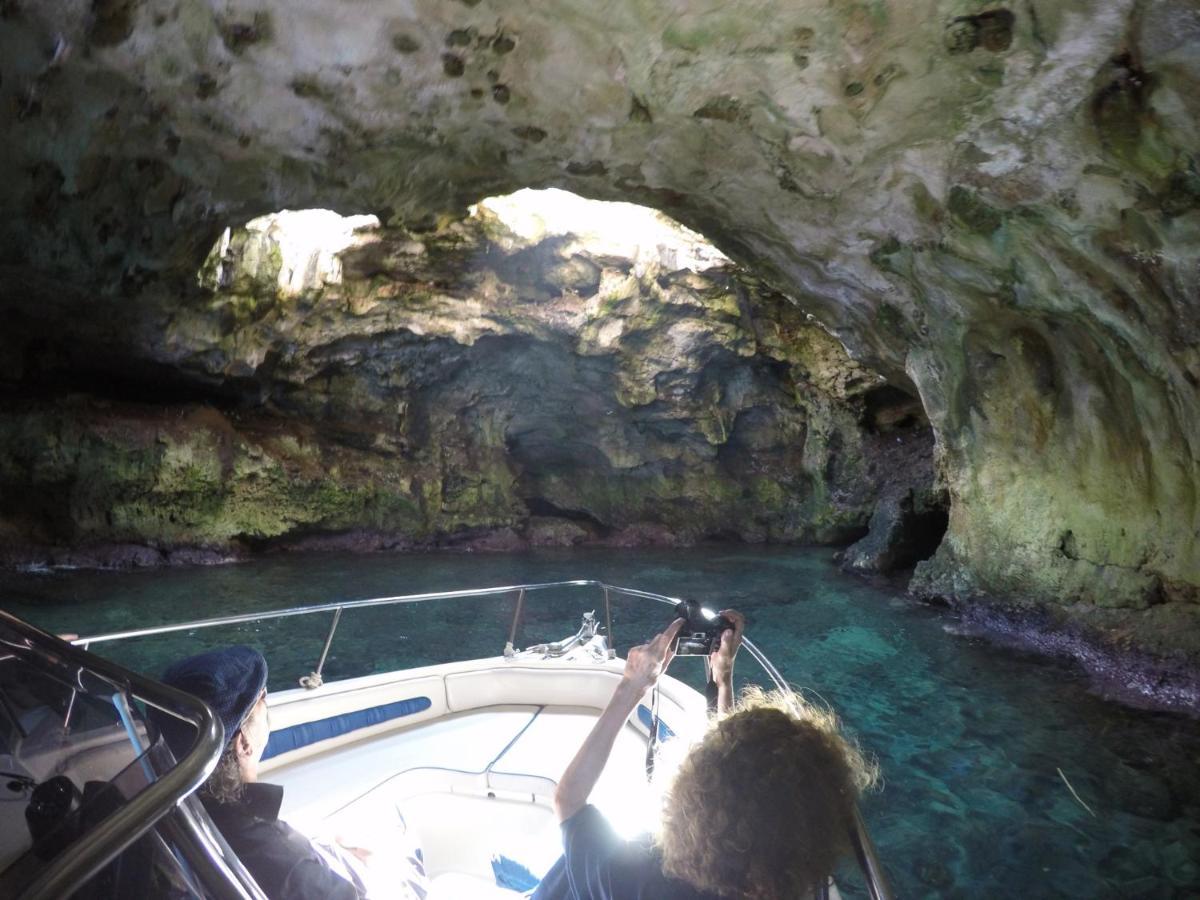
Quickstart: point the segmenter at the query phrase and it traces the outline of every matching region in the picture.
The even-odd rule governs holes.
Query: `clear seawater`
[[[0,576],[1,606],[47,629],[90,634],[245,611],[415,592],[589,577],[744,610],[749,633],[791,683],[824,697],[882,766],[884,786],[863,801],[865,816],[899,898],[1167,898],[1200,897],[1200,722],[1182,716],[1131,709],[1096,695],[1075,667],[954,634],[951,614],[910,603],[900,594],[844,576],[830,563],[830,551],[709,546],[691,551],[570,550],[501,555],[460,553],[280,556],[231,566],[126,573],[64,572]],[[346,612],[326,667],[327,678],[497,653],[503,648],[516,599],[511,596]],[[273,689],[291,686],[316,663],[330,618],[321,615],[95,648],[153,675],[172,658],[218,643],[257,644],[271,660]],[[530,595],[517,645],[564,637],[576,628],[581,608],[604,608],[599,596],[562,591]],[[668,608],[619,600],[612,611],[619,648],[644,639],[669,619]],[[672,673],[695,678],[700,662],[681,658]],[[844,894],[863,896],[851,873],[842,877]],[[749,658],[738,662],[742,676],[756,677]]]

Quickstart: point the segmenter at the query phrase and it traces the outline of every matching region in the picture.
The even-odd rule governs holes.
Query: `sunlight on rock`
[[[590,200],[559,189],[536,190],[525,189],[506,196],[486,198],[471,208],[472,215],[492,215],[524,243],[533,244],[551,237],[570,235],[592,255],[632,259],[639,275],[647,266],[656,265],[670,271],[685,269],[700,271],[729,263],[728,258],[702,236],[653,209],[629,203]]]
[[[260,283],[274,281],[280,294],[295,294],[342,282],[342,269],[339,254],[356,242],[356,234],[379,227],[379,220],[373,215],[342,216],[330,210],[313,209],[297,211],[286,210],[252,219],[240,230],[227,228],[209,256],[199,274],[200,285],[213,290],[235,286],[236,277],[245,274]]]
[[[779,679],[837,711],[885,768],[887,791],[862,803],[897,897],[1200,897],[1200,0],[589,2],[0,0],[0,568],[6,603],[48,633],[88,632],[318,603],[350,611],[354,597],[566,578],[604,579],[745,610],[750,639],[779,661]],[[498,653],[507,616],[513,648],[575,634],[556,587],[442,615],[406,602],[388,625],[365,609],[341,626],[308,721],[296,717],[295,679],[312,671],[325,627],[243,635],[270,656],[281,728],[333,736],[304,752],[283,812],[348,813],[373,787],[398,804],[397,781],[452,787],[427,860],[488,893],[530,865],[517,838],[562,843],[549,797],[620,664],[595,644],[574,660],[547,654],[559,674],[613,665],[578,698],[537,696],[505,661],[459,680],[441,668],[422,711],[390,671]],[[46,688],[28,689],[8,671],[37,646],[8,641],[0,669],[0,785],[0,896],[136,896],[177,883],[139,835],[86,886],[67,884],[76,835],[93,775],[133,788],[108,750],[144,747],[111,695],[96,695],[114,732],[92,744],[83,681],[59,684],[64,647],[45,647]],[[809,896],[829,870],[769,888],[783,861],[817,861],[812,829],[790,816],[732,816],[747,866],[770,822],[788,820],[776,860],[751,872],[762,896]],[[623,791],[597,781],[597,805],[621,834],[643,831],[663,807],[643,808],[648,741],[662,730],[637,710]],[[604,590],[603,634],[621,652],[666,623]],[[61,569],[193,567],[237,561],[251,574],[67,575]],[[474,684],[497,729],[476,749],[458,728]],[[420,759],[401,746],[428,721],[451,717],[437,750]],[[699,689],[713,672],[684,658],[664,684]],[[25,720],[27,750],[70,749],[69,757],[15,767]],[[688,828],[707,817],[680,790],[667,810]],[[516,807],[504,855],[482,833]],[[141,642],[125,659],[150,676],[164,667]],[[517,748],[553,759],[545,770],[517,767]],[[171,813],[167,849],[196,816]],[[662,725],[686,735],[667,690]],[[684,876],[708,868],[695,852],[678,856]],[[760,789],[771,766],[739,764]],[[370,672],[362,692],[332,682]],[[892,896],[857,879],[849,894]],[[445,883],[428,896],[478,896]],[[209,644],[184,628],[177,646]]]

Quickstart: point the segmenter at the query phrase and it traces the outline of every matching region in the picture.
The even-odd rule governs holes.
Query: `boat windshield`
[[[201,702],[94,657],[0,612],[0,896],[37,898],[186,897],[253,897],[261,895],[190,795],[211,771],[223,742],[221,726]],[[198,729],[194,746],[179,763],[145,725],[148,705],[191,722]]]

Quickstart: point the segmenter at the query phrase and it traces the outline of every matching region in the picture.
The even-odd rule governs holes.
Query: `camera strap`
[[[651,712],[650,732],[647,747],[645,762],[646,776],[648,781],[652,781],[656,759],[656,750],[659,737],[660,724],[659,711],[659,687],[657,682],[652,689]]]
[[[657,682],[652,689],[650,731],[647,746],[645,765],[647,780],[652,780],[655,766],[657,745],[659,740],[660,724],[659,701],[659,687]],[[707,679],[705,689],[706,704],[709,714],[713,713],[717,710],[718,702],[718,687],[712,675],[711,665],[706,658],[705,665]]]
[[[707,709],[710,715],[717,711],[718,703],[718,687],[713,676],[712,664],[707,657],[704,662],[706,677],[705,694]]]

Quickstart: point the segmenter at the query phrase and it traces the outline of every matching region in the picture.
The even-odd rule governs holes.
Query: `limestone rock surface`
[[[175,298],[177,316],[190,315],[194,273],[224,228],[279,209],[329,208],[424,230],[443,226],[480,198],[525,187],[562,187],[587,196],[645,203],[700,231],[823,323],[859,361],[920,398],[935,434],[937,467],[950,504],[948,537],[916,577],[920,593],[970,603],[990,596],[1058,610],[1108,611],[1163,652],[1190,655],[1167,622],[1191,622],[1200,586],[1200,166],[1200,10],[1192,0],[1028,0],[1010,4],[955,0],[732,2],[716,5],[557,1],[521,6],[485,0],[333,3],[314,0],[5,0],[0,5],[0,171],[0,280],[10,321],[56,303],[95,317],[147,291]],[[166,313],[133,339],[152,347],[170,326]],[[621,466],[629,440],[605,441],[603,464]],[[351,344],[328,351],[329,393],[344,389],[332,369]],[[489,325],[466,303],[462,327],[482,333]],[[599,510],[615,498],[596,488],[586,503]],[[634,401],[646,387],[631,376],[621,396]],[[214,356],[268,365],[216,347]],[[592,277],[572,266],[563,283]],[[669,340],[697,338],[685,324]],[[516,337],[479,338],[475,348]]]
[[[149,291],[96,317],[74,317],[72,306],[49,306],[8,333],[26,361],[26,385],[58,390],[53,400],[24,398],[0,418],[0,485],[9,501],[3,517],[11,556],[50,563],[109,552],[117,562],[168,561],[196,549],[222,557],[268,546],[352,543],[368,547],[462,543],[495,549],[527,545],[688,543],[707,538],[838,543],[862,534],[880,491],[931,494],[930,433],[914,398],[894,398],[876,375],[849,359],[839,342],[790,302],[663,217],[640,209],[663,243],[614,246],[568,233],[520,235],[487,209],[424,236],[374,223],[346,232],[340,254],[330,258],[320,244],[295,246],[284,225],[322,217],[269,216],[218,241],[198,277],[213,290],[181,304],[176,296]],[[926,464],[912,469],[892,463],[911,444]],[[681,260],[706,269],[674,268]]]

